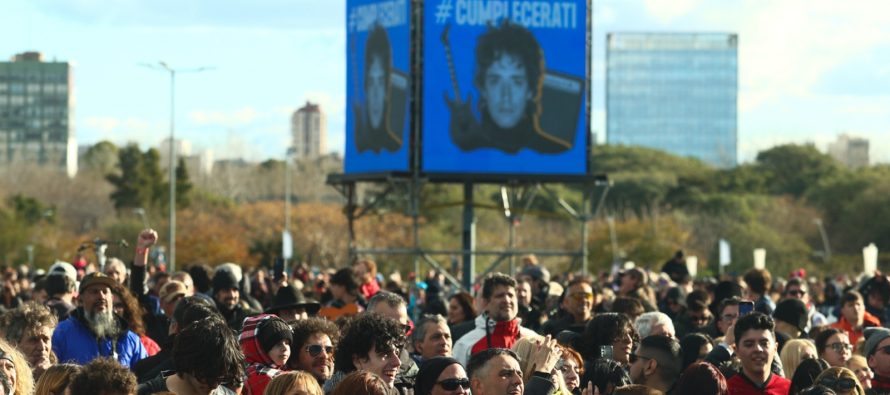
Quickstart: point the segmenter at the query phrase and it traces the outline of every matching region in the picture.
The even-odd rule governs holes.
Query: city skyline
[[[328,150],[342,153],[344,141],[346,56],[345,1],[332,2],[271,0],[260,3],[241,1],[224,5],[198,0],[187,5],[167,0],[152,2],[122,1],[113,7],[86,0],[60,2],[12,0],[0,5],[0,20],[6,40],[0,41],[0,57],[7,59],[23,51],[41,51],[46,59],[73,63],[75,133],[79,146],[109,140],[119,145],[133,140],[144,146],[157,146],[169,133],[169,76],[139,65],[164,61],[176,68],[211,66],[216,70],[176,76],[177,137],[191,141],[197,149],[212,149],[219,158],[241,157],[251,160],[282,157],[290,139],[290,115],[308,100],[320,103],[328,116]],[[890,163],[890,84],[890,28],[882,20],[890,5],[876,0],[843,5],[830,1],[792,1],[763,3],[744,0],[728,2],[709,0],[658,1],[654,0],[604,1],[594,2],[592,129],[601,141],[605,141],[605,35],[610,32],[675,32],[726,31],[739,35],[739,162],[751,161],[757,152],[781,143],[814,143],[822,152],[841,133],[870,139],[872,163]]]

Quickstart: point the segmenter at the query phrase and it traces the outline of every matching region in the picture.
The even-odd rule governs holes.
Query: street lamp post
[[[210,67],[203,67],[187,69],[176,69],[171,67],[163,61],[159,61],[158,65],[150,64],[142,64],[143,66],[157,70],[168,72],[170,76],[170,127],[169,150],[169,182],[170,186],[169,191],[169,240],[168,271],[175,271],[175,255],[176,209],[175,205],[176,183],[176,177],[175,166],[176,162],[175,145],[175,77],[177,73],[183,73],[190,72],[195,73],[213,69]]]

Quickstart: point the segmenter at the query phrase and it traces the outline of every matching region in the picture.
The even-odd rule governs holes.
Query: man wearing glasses
[[[668,394],[676,380],[682,372],[682,360],[680,352],[680,344],[675,339],[662,335],[652,335],[642,339],[641,343],[636,352],[630,355],[630,379],[635,384],[641,384]]]
[[[414,390],[414,395],[462,395],[470,393],[470,382],[462,365],[456,360],[452,358],[438,356],[425,360],[422,364],[415,383]]]
[[[870,328],[865,331],[866,341],[863,349],[868,365],[874,373],[874,377],[871,381],[873,394],[890,394],[890,330],[883,328]]]
[[[322,318],[313,318],[291,322],[291,327],[293,331],[293,348],[287,364],[290,369],[306,371],[315,377],[319,385],[323,385],[333,375],[334,361],[334,348],[333,341],[339,337],[339,331],[335,324]]]
[[[586,324],[593,318],[592,310],[596,303],[596,295],[590,283],[584,279],[575,279],[570,282],[564,295],[561,306],[566,314],[562,318],[547,321],[542,328],[545,335],[557,336],[560,332],[567,330],[580,334],[583,333]]]
[[[786,283],[785,290],[783,294],[783,299],[799,299],[806,305],[809,313],[811,323],[810,328],[815,328],[820,326],[829,324],[827,318],[821,313],[817,311],[812,303],[808,293],[808,284],[800,278],[792,278]]]
[[[714,322],[714,325],[710,334],[715,339],[725,336],[727,331],[736,321],[739,317],[739,304],[741,303],[741,299],[737,297],[730,297],[719,302],[717,310],[717,316]]]

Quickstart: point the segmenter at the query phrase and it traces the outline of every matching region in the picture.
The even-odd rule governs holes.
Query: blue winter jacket
[[[147,357],[147,353],[138,335],[131,331],[126,330],[115,339],[105,338],[97,340],[96,335],[86,326],[83,316],[83,307],[74,311],[69,318],[58,324],[54,331],[52,339],[52,348],[60,363],[74,363],[83,365],[100,356],[105,357],[112,356],[124,366],[129,368],[138,361]],[[126,324],[118,318],[119,323],[126,329]]]

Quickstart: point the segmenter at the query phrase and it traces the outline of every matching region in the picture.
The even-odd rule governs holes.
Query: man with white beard
[[[52,348],[61,363],[71,362],[83,365],[98,357],[111,357],[129,368],[137,361],[146,357],[147,353],[138,336],[128,329],[125,321],[113,314],[112,305],[113,298],[111,289],[116,283],[112,278],[102,273],[96,272],[84,277],[79,287],[78,307],[67,320],[59,323],[52,336]]]

